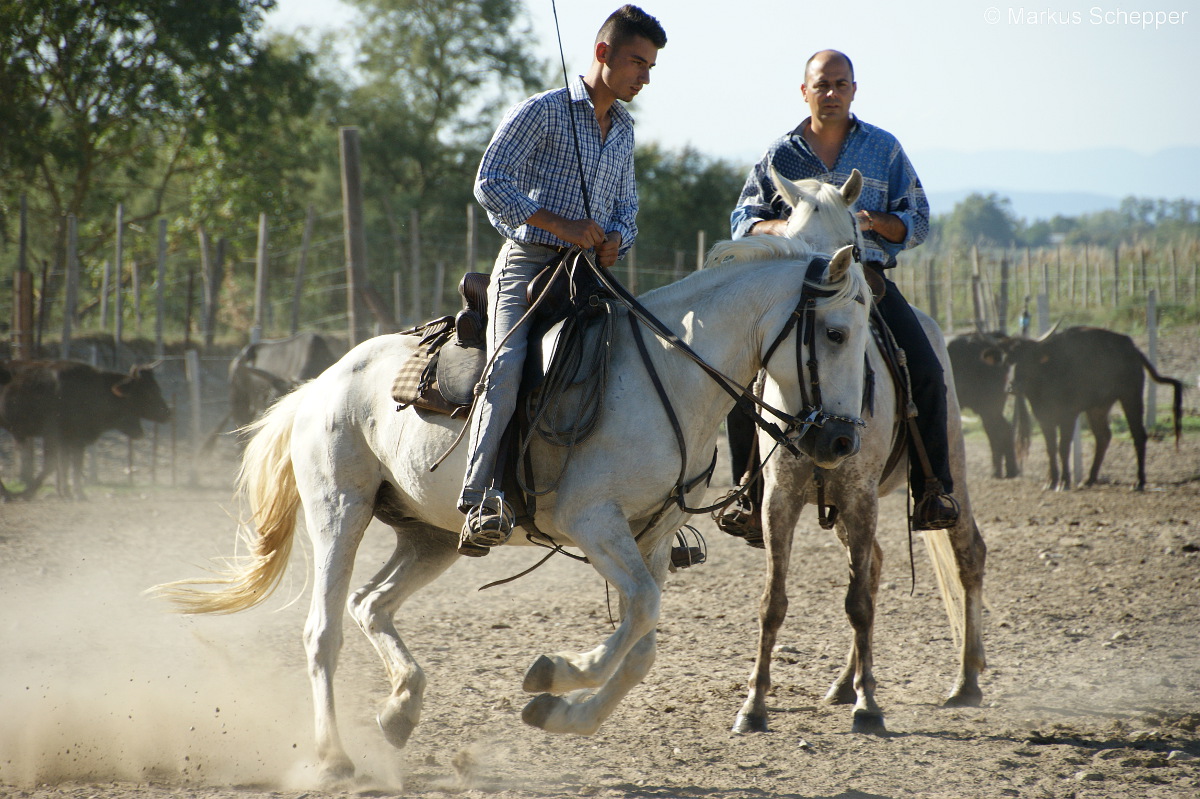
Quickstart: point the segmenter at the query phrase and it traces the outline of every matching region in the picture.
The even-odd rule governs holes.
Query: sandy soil
[[[341,730],[363,780],[343,793],[368,796],[635,797],[880,799],[906,797],[1196,797],[1200,787],[1200,439],[1192,434],[1177,453],[1168,440],[1150,443],[1150,490],[1134,494],[1132,445],[1115,440],[1104,472],[1110,484],[1063,494],[1042,493],[1045,450],[1035,441],[1022,479],[993,481],[984,438],[968,437],[975,507],[990,552],[986,585],[984,706],[950,711],[938,707],[955,674],[955,653],[927,557],[918,544],[916,588],[910,584],[902,496],[888,497],[880,532],[886,560],[878,607],[876,673],[890,734],[880,737],[851,734],[849,708],[823,706],[821,697],[843,662],[850,632],[841,609],[847,577],[841,548],[807,511],[800,524],[791,578],[791,613],[776,653],[772,732],[741,737],[728,731],[743,697],[755,639],[763,556],[701,520],[710,562],[672,576],[663,606],[658,663],[593,738],[553,737],[520,723],[522,671],[542,652],[593,647],[610,630],[604,585],[589,567],[560,558],[521,581],[479,593],[478,586],[521,570],[536,558],[528,549],[509,549],[458,565],[402,609],[398,626],[430,676],[424,718],[406,752],[388,748],[373,722],[374,705],[388,692],[384,672],[368,642],[349,624],[338,680]],[[0,797],[194,797],[317,797],[308,688],[300,637],[307,602],[305,553],[296,552],[291,581],[268,606],[234,617],[183,619],[140,593],[154,583],[191,576],[232,547],[235,515],[225,485],[235,463],[227,450],[203,469],[203,488],[96,487],[86,504],[44,499],[0,506]],[[390,551],[390,531],[375,523],[359,555],[363,580]]]

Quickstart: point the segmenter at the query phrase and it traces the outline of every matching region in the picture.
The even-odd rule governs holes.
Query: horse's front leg
[[[881,733],[885,731],[882,710],[875,701],[876,681],[873,674],[873,630],[875,603],[882,568],[882,551],[876,539],[878,505],[875,489],[846,486],[834,493],[833,501],[839,509],[838,534],[847,550],[850,577],[845,598],[845,609],[852,628],[853,637],[845,668],[826,693],[825,701],[836,704],[854,702],[852,731],[864,733]]]
[[[654,659],[654,635],[660,611],[661,586],[666,574],[669,547],[664,541],[645,543],[654,548],[649,568],[626,520],[615,503],[604,503],[567,516],[560,507],[556,521],[560,529],[569,530],[573,541],[581,548],[597,571],[618,592],[623,613],[621,623],[605,642],[589,652],[542,655],[530,666],[523,680],[523,691],[542,694],[530,701],[522,714],[526,723],[554,732],[592,734],[624,694],[644,677]],[[591,702],[554,696],[579,689],[604,687]],[[639,654],[628,657],[637,645]],[[619,668],[622,677],[613,679]]]
[[[747,697],[736,717],[732,731],[740,733],[768,731],[767,696],[771,688],[771,661],[778,633],[786,617],[788,601],[786,584],[796,523],[803,508],[804,487],[811,475],[811,465],[791,457],[775,457],[765,466],[763,477],[765,483],[762,511],[767,564],[765,584],[759,607],[759,639],[755,663],[750,676]]]

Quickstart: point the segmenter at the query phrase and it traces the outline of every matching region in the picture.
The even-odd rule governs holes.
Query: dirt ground
[[[350,623],[337,680],[341,730],[362,781],[341,793],[362,796],[608,797],[894,799],[901,797],[1197,797],[1200,783],[1200,436],[1188,435],[1177,453],[1168,440],[1150,442],[1148,491],[1135,494],[1132,447],[1126,437],[1113,442],[1100,487],[1066,493],[1042,492],[1046,453],[1036,440],[1021,479],[994,481],[983,435],[968,437],[974,507],[989,550],[986,583],[984,705],[977,709],[941,709],[957,667],[950,632],[924,548],[916,542],[916,588],[910,582],[902,496],[887,497],[880,532],[886,558],[876,626],[876,672],[889,735],[851,734],[849,708],[820,702],[843,662],[850,635],[841,605],[848,576],[840,547],[807,510],[799,528],[790,583],[791,609],[775,655],[771,733],[731,734],[753,657],[764,556],[700,519],[710,562],[672,576],[663,603],[658,662],[646,679],[592,738],[555,737],[521,724],[521,674],[543,652],[590,649],[610,632],[605,587],[589,567],[559,558],[523,580],[479,593],[478,586],[524,569],[538,554],[515,547],[461,563],[403,607],[397,625],[430,677],[422,723],[404,753],[388,748],[372,719],[388,683],[372,648]],[[300,636],[307,605],[305,552],[296,551],[290,581],[268,605],[235,617],[176,617],[140,592],[155,583],[198,575],[211,558],[231,553],[235,516],[226,486],[236,466],[229,448],[201,470],[203,488],[96,486],[88,502],[70,503],[50,497],[0,507],[0,797],[118,799],[194,796],[206,799],[322,796],[315,784],[311,706]],[[375,522],[361,550],[358,575],[364,580],[390,552],[390,530]]]

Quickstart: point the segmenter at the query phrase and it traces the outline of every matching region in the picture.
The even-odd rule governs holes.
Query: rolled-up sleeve
[[[754,166],[744,185],[737,205],[730,214],[731,238],[737,239],[748,235],[751,228],[756,222],[780,218],[781,214],[772,202],[775,189],[769,176],[770,150],[766,155]]]
[[[513,107],[498,127],[482,158],[474,187],[475,197],[482,207],[510,228],[517,229],[541,207],[523,191],[518,181],[521,166],[526,163],[545,137],[547,127],[545,107],[530,100]]]
[[[889,202],[886,210],[900,218],[906,226],[906,236],[902,242],[894,243],[880,239],[879,243],[893,256],[904,250],[918,246],[927,238],[930,227],[930,211],[926,195],[914,168],[900,145],[896,143],[889,165]]]
[[[627,163],[614,200],[612,216],[607,232],[619,232],[622,237],[622,244],[619,250],[619,256],[623,256],[633,245],[638,233],[636,222],[636,215],[639,207],[633,158],[634,148],[630,145]]]

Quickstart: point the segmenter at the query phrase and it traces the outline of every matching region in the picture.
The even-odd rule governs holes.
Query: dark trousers
[[[906,353],[913,400],[919,413],[915,420],[933,471],[946,493],[953,493],[953,480],[950,472],[947,427],[946,389],[943,369],[917,317],[894,283],[886,278],[886,294],[877,307],[898,344]],[[736,486],[758,467],[758,454],[754,445],[756,430],[754,423],[742,412],[736,409],[727,416],[727,426],[732,474]],[[914,446],[910,444],[910,488],[915,498],[923,497],[926,478]],[[761,480],[750,493],[757,507],[762,491]]]

